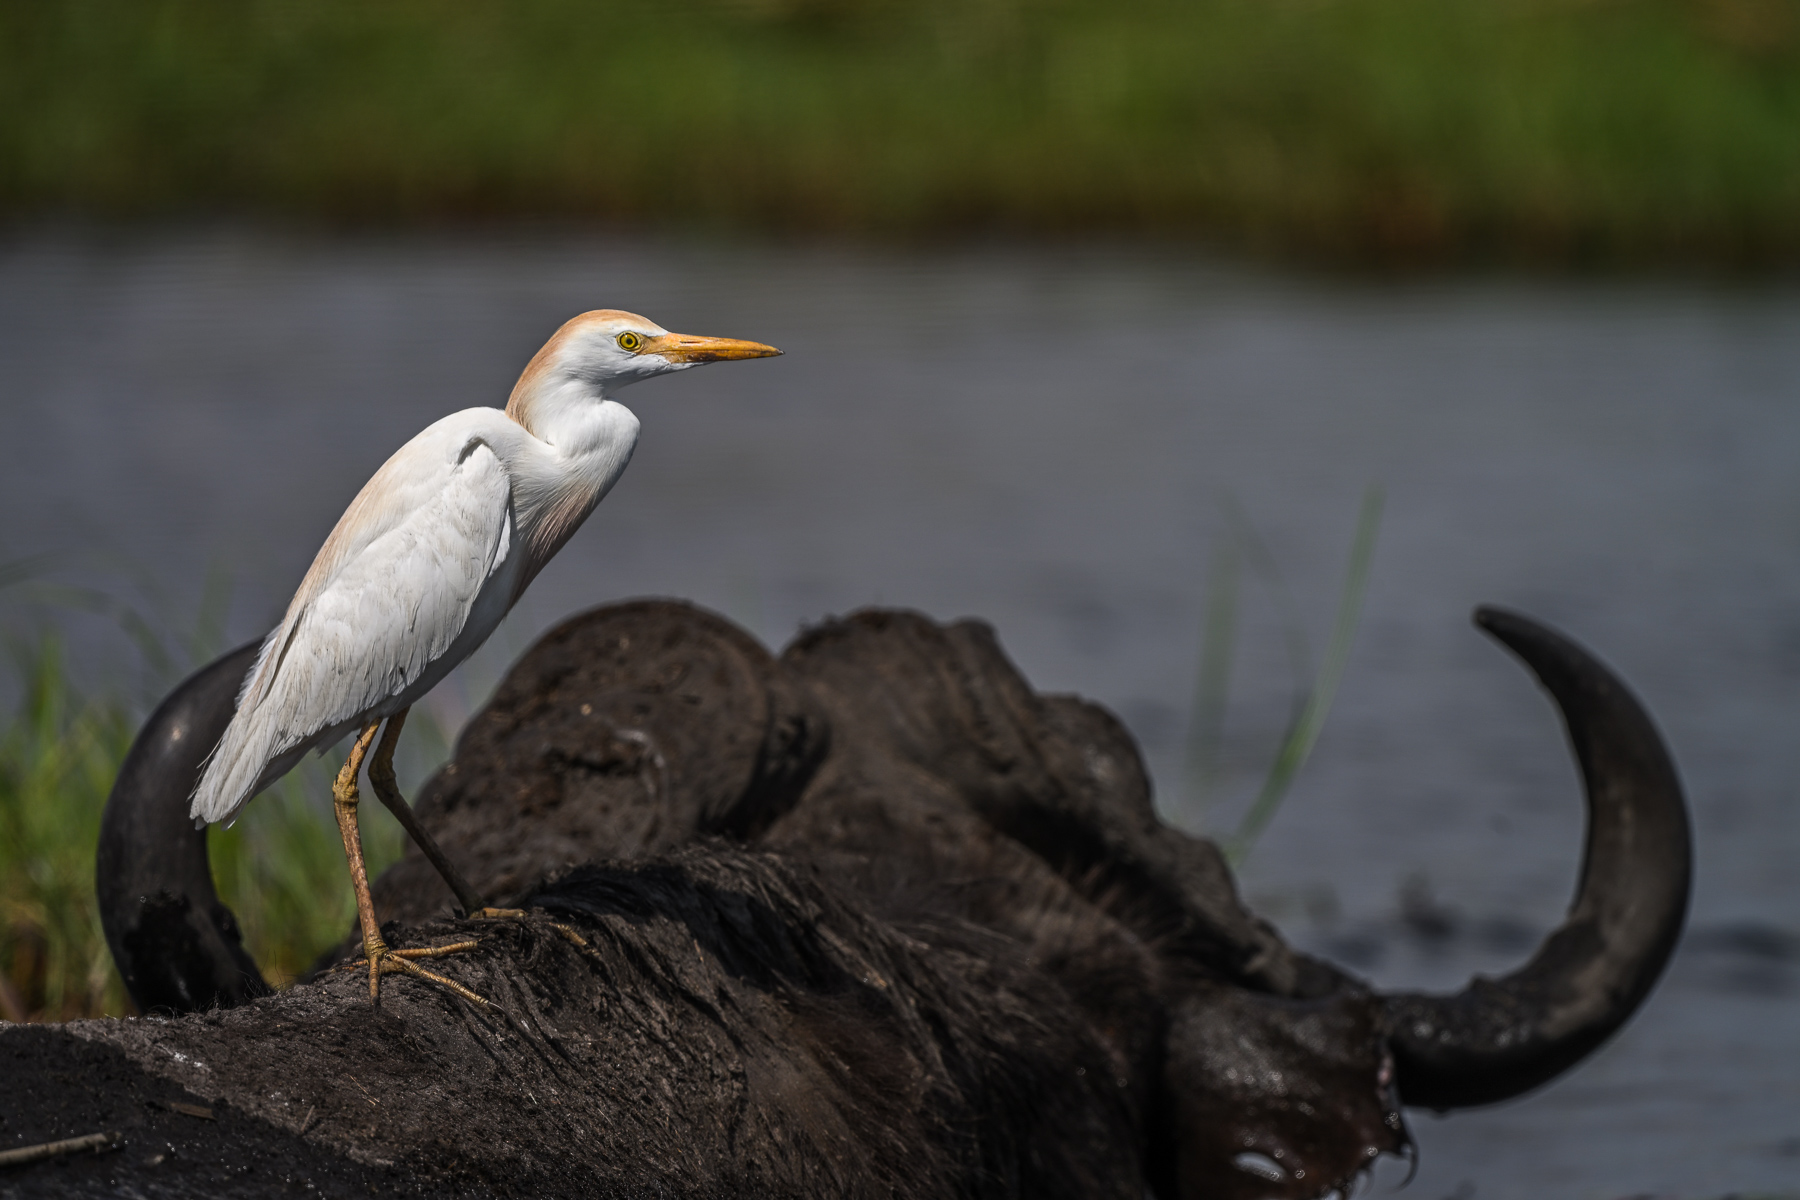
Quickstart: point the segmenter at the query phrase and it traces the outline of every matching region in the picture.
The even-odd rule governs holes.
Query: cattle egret
[[[409,961],[469,948],[474,942],[423,950],[391,950],[383,941],[373,912],[357,820],[357,777],[379,727],[387,725],[369,766],[370,783],[448,881],[469,916],[489,911],[417,824],[393,780],[392,753],[408,709],[487,639],[530,583],[617,481],[633,453],[640,423],[612,394],[629,383],[711,362],[778,355],[780,350],[755,342],[674,334],[635,314],[603,309],[572,318],[531,358],[503,410],[477,407],[446,416],[403,445],[359,492],[322,546],[277,628],[267,637],[243,683],[234,714],[193,792],[190,814],[198,824],[232,820],[249,800],[288,771],[309,749],[357,734],[333,790],[369,967],[371,1000],[378,1000],[380,975],[397,971],[427,978],[481,1004],[480,996]]]

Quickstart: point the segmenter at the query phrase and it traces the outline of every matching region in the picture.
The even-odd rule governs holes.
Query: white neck
[[[514,397],[507,407],[508,414],[541,441],[557,449],[562,457],[576,458],[606,447],[617,433],[617,423],[606,411],[611,399],[601,386],[578,380],[564,378]]]
[[[529,436],[530,448],[512,465],[515,509],[527,558],[515,597],[572,535],[619,478],[630,459],[638,434],[638,421],[627,408],[607,398],[599,386],[566,378],[544,381],[548,385],[514,391],[506,412]]]

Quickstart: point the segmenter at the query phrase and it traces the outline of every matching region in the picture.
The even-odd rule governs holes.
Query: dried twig
[[[122,1141],[122,1133],[111,1131],[74,1138],[55,1141],[0,1152],[0,1166],[17,1166],[90,1149],[99,1150],[113,1146]]]

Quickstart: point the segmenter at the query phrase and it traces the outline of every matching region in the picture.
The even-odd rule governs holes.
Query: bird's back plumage
[[[193,798],[192,816],[208,821],[227,820],[262,787],[282,775],[310,746],[333,741],[357,721],[404,709],[482,642],[511,606],[522,564],[514,528],[513,477],[494,442],[515,437],[516,426],[496,409],[472,409],[441,419],[397,451],[360,492],[331,533],[245,681],[236,714],[208,763]]]

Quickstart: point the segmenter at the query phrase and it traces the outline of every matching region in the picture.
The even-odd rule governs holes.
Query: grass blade
[[[1209,575],[1206,601],[1203,613],[1200,662],[1186,745],[1184,772],[1192,819],[1199,822],[1214,800],[1222,772],[1222,745],[1236,641],[1242,553],[1234,537],[1227,536],[1217,546]]]
[[[1332,632],[1319,671],[1318,676],[1283,740],[1263,786],[1224,849],[1233,867],[1240,865],[1285,798],[1297,774],[1309,756],[1326,720],[1345,666],[1362,607],[1383,505],[1383,491],[1374,485],[1365,494]]]

